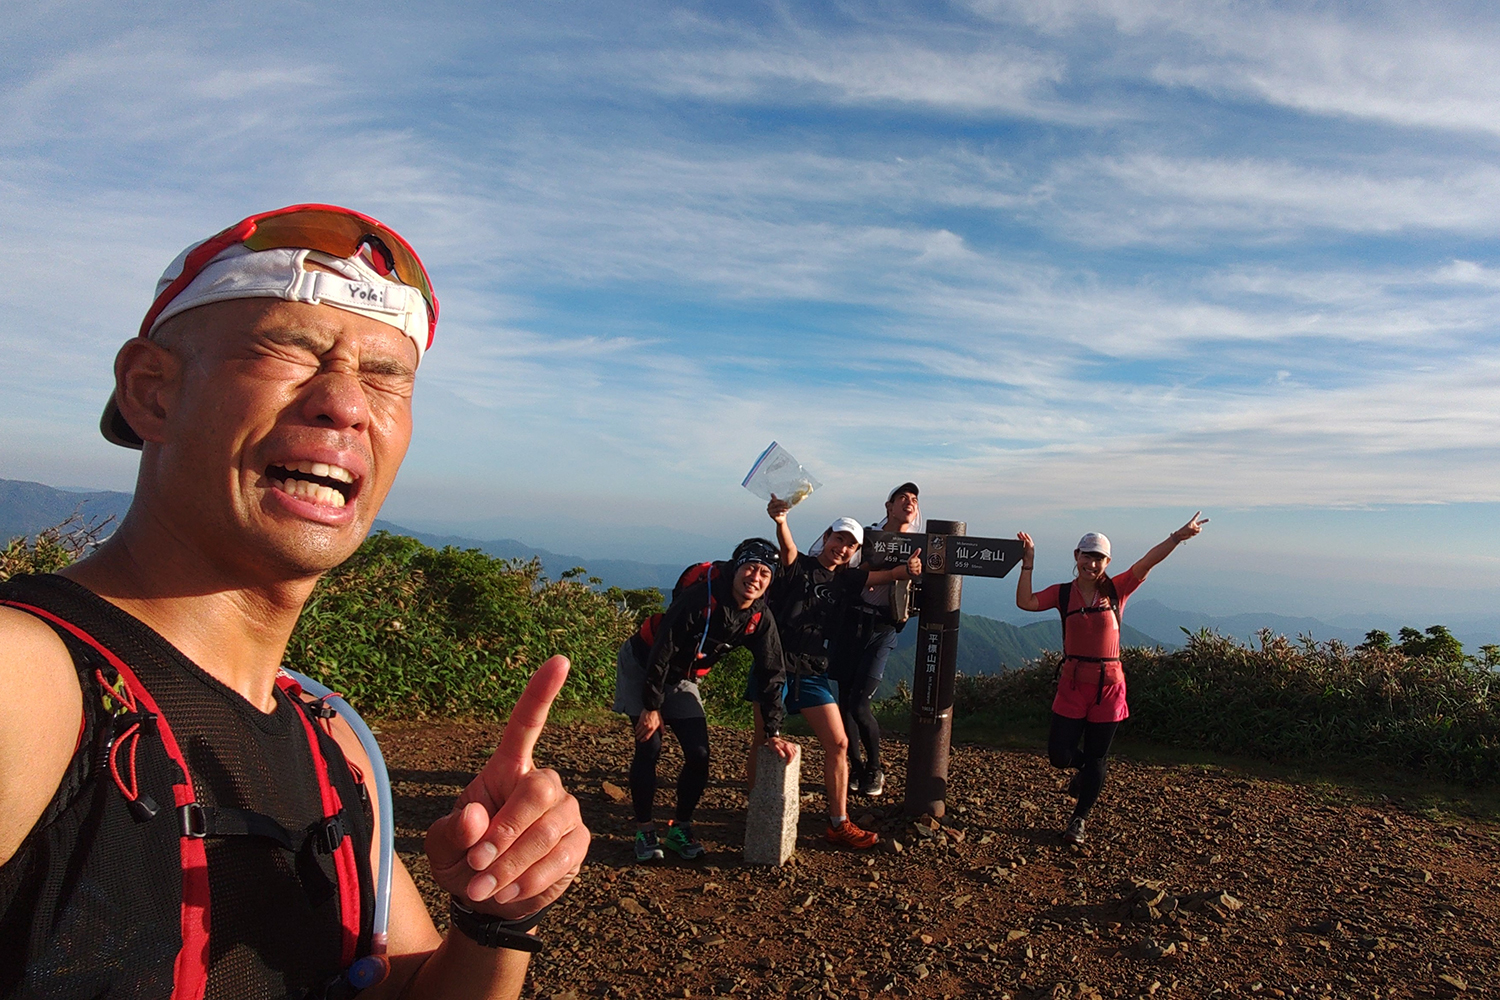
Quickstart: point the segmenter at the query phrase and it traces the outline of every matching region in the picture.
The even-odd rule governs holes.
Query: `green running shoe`
[[[664,859],[664,854],[657,837],[655,829],[647,831],[637,831],[635,842],[635,857],[638,862],[645,862]]]
[[[685,824],[679,825],[674,822],[670,825],[662,842],[665,847],[672,850],[685,860],[696,859],[705,853],[705,847],[693,837],[691,824]]]

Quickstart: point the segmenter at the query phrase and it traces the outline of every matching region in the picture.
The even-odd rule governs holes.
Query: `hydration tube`
[[[282,667],[282,672],[298,683],[304,691],[333,708],[349,725],[368,756],[375,785],[379,817],[377,836],[379,848],[375,892],[375,906],[370,955],[356,961],[346,972],[347,983],[359,991],[383,981],[390,970],[385,954],[387,950],[390,901],[394,861],[394,821],[392,796],[388,772],[379,746],[371,730],[343,697],[303,674]]]

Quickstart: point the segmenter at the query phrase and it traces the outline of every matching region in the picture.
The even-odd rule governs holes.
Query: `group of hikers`
[[[119,349],[100,429],[107,442],[140,452],[135,491],[121,526],[90,555],[58,571],[0,581],[0,686],[18,695],[0,716],[0,997],[170,996],[182,1000],[276,997],[518,997],[547,912],[577,877],[592,840],[575,797],[531,755],[570,666],[555,656],[538,668],[512,710],[496,750],[424,839],[428,876],[449,898],[449,929],[441,934],[394,844],[392,790],[375,737],[337,693],[282,667],[291,633],[321,576],[351,556],[367,536],[412,441],[415,375],[437,331],[438,300],[416,251],[390,227],[335,205],[296,205],[250,216],[184,249],[164,270],[138,332]],[[707,776],[708,738],[697,681],[729,648],[748,647],[756,665],[746,697],[755,704],[756,740],[788,758],[796,748],[780,734],[786,712],[802,713],[826,749],[830,841],[859,850],[877,842],[848,819],[848,791],[883,792],[879,731],[870,707],[922,562],[856,567],[865,532],[852,518],[835,520],[806,554],[794,543],[783,501],[770,503],[777,540],[747,539],[727,561],[706,564],[619,652],[616,708],[632,717],[638,857],[701,854],[690,821]],[[1062,608],[1067,631],[1051,744],[1053,763],[1077,770],[1075,840],[1102,783],[1109,739],[1127,712],[1118,658],[1119,611],[1151,567],[1201,527],[1196,517],[1119,577],[1108,577],[1108,539],[1083,536],[1075,582],[1032,593],[1030,539],[1016,597],[1024,609]],[[675,821],[659,842],[649,821],[663,725],[684,747]],[[919,524],[917,487],[908,482],[889,494],[882,530],[907,531]]]
[[[630,772],[637,861],[662,860],[667,848],[688,861],[706,853],[693,831],[693,815],[709,780],[710,747],[700,681],[725,653],[744,646],[753,656],[744,698],[753,705],[754,721],[745,777],[754,788],[758,747],[766,744],[787,761],[796,750],[780,733],[787,714],[801,714],[823,748],[829,842],[839,848],[866,850],[879,843],[876,833],[859,828],[848,816],[849,794],[882,795],[886,781],[880,755],[880,730],[870,702],[883,680],[885,665],[912,610],[923,563],[920,549],[894,566],[861,565],[865,526],[849,516],[834,519],[806,553],[799,551],[788,521],[791,503],[773,496],[766,511],[776,526],[776,545],[763,538],[745,539],[727,561],[698,564],[685,571],[665,612],[648,617],[619,650],[614,710],[629,716],[636,741]],[[1075,809],[1060,837],[1069,844],[1083,843],[1086,821],[1104,785],[1107,754],[1119,723],[1129,716],[1120,653],[1121,616],[1125,603],[1152,568],[1179,544],[1197,535],[1206,521],[1196,514],[1123,573],[1109,576],[1110,541],[1098,531],[1083,535],[1074,551],[1075,579],[1033,592],[1034,542],[1026,532],[1017,534],[1024,550],[1016,592],[1017,607],[1027,611],[1059,610],[1064,643],[1048,741],[1049,758],[1056,767],[1076,771],[1067,788]],[[663,725],[671,728],[683,752],[673,819],[659,838],[653,815]],[[869,531],[915,532],[920,526],[919,488],[907,481],[889,493],[885,519],[868,525]]]

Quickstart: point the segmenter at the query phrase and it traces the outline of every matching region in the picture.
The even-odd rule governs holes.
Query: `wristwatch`
[[[555,903],[550,903],[531,915],[513,920],[477,912],[459,900],[458,896],[450,896],[450,925],[484,947],[508,949],[536,953],[544,947],[542,940],[528,932],[535,928]]]

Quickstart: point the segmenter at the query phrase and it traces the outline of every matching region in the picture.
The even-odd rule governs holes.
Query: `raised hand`
[[[1204,524],[1208,523],[1209,519],[1201,517],[1201,510],[1196,512],[1185,525],[1172,533],[1171,537],[1178,542],[1183,542],[1198,535],[1202,530]]]
[[[777,498],[773,494],[772,498],[768,504],[767,509],[767,513],[776,523],[781,524],[785,523],[788,511],[791,509],[792,504],[785,500]]]
[[[917,548],[909,558],[907,562],[908,579],[922,576],[923,565],[921,557],[921,549]]]
[[[557,899],[578,874],[591,839],[575,797],[565,791],[556,770],[535,768],[532,755],[552,704],[567,677],[570,665],[566,657],[554,656],[540,667],[516,703],[496,752],[458,798],[451,813],[435,822],[428,832],[425,844],[435,882],[477,910],[513,920],[530,914]]]
[[[1022,562],[1026,564],[1030,564],[1034,562],[1035,552],[1035,546],[1032,537],[1027,533],[1023,531],[1017,533],[1017,537],[1023,544],[1023,553]]]

